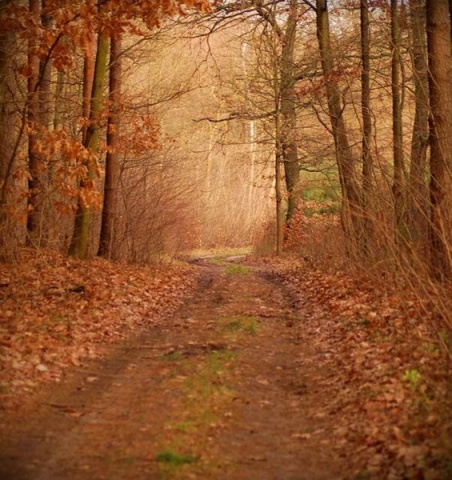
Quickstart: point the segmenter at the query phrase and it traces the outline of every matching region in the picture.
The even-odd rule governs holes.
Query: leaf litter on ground
[[[98,258],[81,262],[53,252],[35,252],[24,249],[21,260],[15,264],[0,264],[0,396],[3,409],[13,405],[40,384],[47,381],[60,381],[64,369],[71,365],[80,365],[84,358],[97,357],[102,344],[120,341],[138,329],[148,327],[177,309],[195,287],[198,274],[195,268],[184,264],[168,263],[151,266],[136,266],[117,263]]]
[[[270,275],[284,284],[293,305],[302,312],[304,319],[297,324],[299,338],[315,347],[315,361],[318,368],[327,367],[335,373],[324,382],[330,393],[328,401],[314,410],[312,415],[328,415],[334,420],[330,447],[336,449],[355,466],[356,478],[365,478],[446,480],[452,478],[452,407],[450,361],[446,352],[442,351],[434,326],[435,320],[422,303],[422,299],[411,293],[402,293],[395,284],[378,285],[369,277],[342,272],[332,273],[299,260],[281,258],[259,260],[269,266]]]
[[[302,358],[302,362],[313,362],[319,371],[324,368],[333,374],[318,376],[319,396],[308,413],[314,418],[328,419],[329,436],[326,445],[348,461],[354,478],[402,480],[406,478],[436,480],[452,478],[451,442],[450,365],[429,325],[434,319],[428,319],[420,298],[401,293],[396,287],[375,285],[372,279],[340,272],[331,274],[297,258],[255,260],[273,278],[284,285],[287,296],[271,300],[288,303],[298,311],[300,319],[290,317],[290,327],[296,339],[313,347],[315,356]],[[13,405],[37,385],[46,381],[60,381],[64,368],[81,363],[84,358],[98,355],[102,344],[120,341],[129,335],[161,320],[179,307],[195,286],[198,274],[195,268],[174,264],[152,267],[139,267],[119,264],[100,259],[80,262],[50,252],[36,256],[26,251],[19,265],[0,265],[0,285],[1,315],[0,330],[1,398],[3,408]],[[250,314],[265,317],[266,310],[272,310],[272,304],[263,299]],[[296,432],[302,441],[308,442],[321,432]],[[322,387],[328,395],[321,395]]]

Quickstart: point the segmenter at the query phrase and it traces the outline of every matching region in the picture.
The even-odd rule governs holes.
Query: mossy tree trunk
[[[97,154],[100,132],[99,116],[103,97],[108,58],[109,46],[109,36],[104,32],[98,34],[96,57],[95,66],[88,125],[83,145],[95,155]],[[79,195],[77,206],[71,243],[69,250],[69,254],[80,259],[85,259],[87,255],[89,245],[91,226],[91,212],[92,206],[85,202],[83,196]],[[83,188],[94,188],[93,183],[96,173],[96,165],[91,161],[85,165],[88,173],[88,179],[81,182],[80,187],[83,193]]]

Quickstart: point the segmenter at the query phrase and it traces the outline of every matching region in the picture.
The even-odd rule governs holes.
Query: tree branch
[[[257,115],[251,115],[243,114],[239,112],[234,112],[230,113],[228,117],[223,118],[219,119],[208,117],[204,117],[196,119],[191,120],[196,123],[203,121],[207,121],[211,123],[221,123],[230,121],[235,120],[258,120],[262,119],[269,118],[275,115],[276,111],[272,111],[261,114]]]

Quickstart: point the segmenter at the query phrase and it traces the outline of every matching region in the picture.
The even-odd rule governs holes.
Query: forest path
[[[345,460],[337,457],[331,437],[332,418],[324,413],[329,394],[325,385],[334,373],[317,367],[314,349],[304,331],[302,312],[291,307],[291,299],[281,284],[269,277],[265,270],[231,263],[202,265],[201,287],[177,314],[120,346],[112,347],[104,360],[91,361],[69,372],[61,385],[51,386],[33,407],[8,423],[0,447],[0,479],[60,480],[143,479],[298,480],[351,478]]]

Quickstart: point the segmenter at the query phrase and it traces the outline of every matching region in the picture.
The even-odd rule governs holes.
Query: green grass
[[[160,359],[164,361],[178,361],[183,359],[183,355],[179,352],[175,351],[161,356]]]
[[[253,336],[257,335],[258,329],[258,318],[254,316],[242,315],[238,316],[227,318],[224,324],[223,330],[232,334],[236,334],[242,332]]]
[[[355,475],[355,480],[368,480],[371,476],[371,474],[368,470],[364,469],[357,473],[356,477]]]
[[[402,380],[410,384],[412,388],[417,388],[422,377],[420,373],[417,369],[412,369],[405,371],[402,377]]]
[[[196,479],[208,477],[207,473],[217,469],[217,463],[210,458],[212,454],[211,450],[206,451],[206,446],[204,442],[198,443],[196,439],[205,438],[212,424],[217,423],[235,395],[228,384],[228,380],[234,364],[237,358],[237,353],[225,350],[211,352],[201,359],[197,358],[184,358],[182,362],[174,366],[175,370],[186,377],[178,394],[179,402],[179,408],[174,412],[166,423],[166,436],[159,441],[160,452],[154,457],[159,464],[159,479],[164,480],[177,480],[183,478],[190,478],[189,474],[196,475]]]
[[[178,432],[186,433],[190,433],[192,431],[196,428],[196,424],[193,423],[195,422],[186,421],[182,421],[176,424],[171,428]]]
[[[166,449],[157,454],[155,458],[157,462],[163,463],[168,465],[177,466],[194,463],[199,459],[196,457],[175,452],[174,450]]]
[[[234,332],[241,330],[243,327],[242,322],[239,320],[234,320],[226,325],[225,328],[225,329],[229,331]]]
[[[233,275],[236,274],[248,274],[252,271],[251,267],[241,265],[237,264],[231,264],[226,268],[226,272]]]

